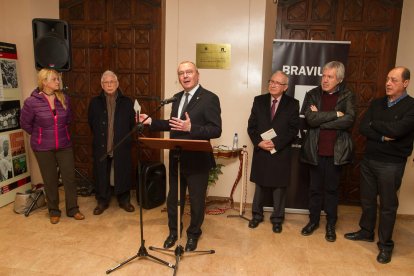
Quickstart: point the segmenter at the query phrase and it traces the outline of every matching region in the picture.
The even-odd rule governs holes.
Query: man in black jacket
[[[310,180],[309,189],[309,201],[310,221],[301,231],[302,235],[307,236],[312,234],[319,226],[320,215],[323,204],[327,217],[326,232],[325,239],[330,242],[334,242],[336,239],[335,227],[337,219],[338,191],[342,166],[351,162],[353,153],[353,145],[350,130],[353,124],[355,116],[354,93],[345,87],[343,80],[345,73],[344,64],[335,60],[324,65],[321,85],[308,92],[305,97],[302,109],[309,127],[308,131],[301,149],[301,161],[305,163],[309,164]]]
[[[360,166],[361,178],[361,197],[362,213],[359,224],[360,231],[345,234],[345,238],[352,240],[359,240],[373,242],[377,211],[377,195],[379,195],[380,203],[379,225],[378,230],[379,240],[377,244],[380,251],[377,257],[378,263],[387,263],[391,261],[392,251],[394,247],[392,236],[398,205],[398,199],[397,192],[400,187],[408,156],[412,153],[414,136],[414,99],[408,95],[406,90],[410,80],[410,71],[404,67],[396,67],[389,72],[386,81],[386,96],[372,101],[370,106],[361,122],[360,131],[367,139],[365,154]]]
[[[111,196],[111,170],[114,175],[113,189],[118,201],[120,207],[128,212],[132,212],[136,209],[130,202],[131,177],[132,163],[131,150],[133,138],[129,136],[113,151],[113,147],[123,138],[128,135],[135,125],[135,113],[132,100],[122,94],[117,77],[114,72],[108,70],[103,73],[101,80],[101,84],[102,90],[100,94],[92,99],[89,105],[88,114],[88,122],[93,134],[93,147],[95,190],[95,196],[97,201],[97,205],[93,212],[94,215],[100,215],[109,207]],[[106,156],[104,160],[101,159]]]

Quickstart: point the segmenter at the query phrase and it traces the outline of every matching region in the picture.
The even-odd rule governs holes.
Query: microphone
[[[173,97],[166,99],[162,100],[161,103],[163,105],[168,104],[174,102],[175,102],[179,99],[178,98],[174,96],[175,97]]]

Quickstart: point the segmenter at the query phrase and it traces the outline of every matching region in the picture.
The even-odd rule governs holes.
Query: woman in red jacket
[[[59,168],[64,186],[66,213],[68,217],[72,217],[77,220],[82,220],[86,217],[79,210],[77,203],[77,192],[75,178],[74,158],[71,141],[68,128],[71,121],[71,112],[69,98],[60,91],[60,82],[58,72],[51,69],[41,69],[38,74],[38,86],[25,101],[21,111],[20,122],[21,126],[27,133],[31,135],[30,143],[36,157],[44,183],[48,208],[50,217],[50,222],[53,224],[59,223],[61,212],[59,208],[58,177],[57,167]]]

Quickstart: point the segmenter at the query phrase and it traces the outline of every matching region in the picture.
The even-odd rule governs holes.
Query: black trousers
[[[95,196],[98,202],[98,204],[103,205],[109,205],[113,191],[113,189],[111,185],[110,184],[110,177],[113,160],[113,158],[108,156],[107,155],[106,162],[107,162],[106,169],[106,183],[100,184],[95,185]],[[116,195],[116,196],[119,203],[125,203],[130,202],[130,192],[129,190],[123,193],[119,194]]]
[[[57,165],[59,168],[65,192],[65,204],[67,216],[72,216],[79,212],[79,208],[77,202],[77,190],[75,178],[75,171],[73,151],[71,147],[65,149],[45,151],[35,151],[34,153],[38,162],[39,167],[44,183],[48,209],[50,216],[60,216],[61,212],[59,206],[59,195],[58,186],[59,182],[57,170]]]
[[[272,193],[273,205],[273,211],[270,217],[271,224],[279,223],[283,223],[285,215],[286,193],[286,187],[267,187],[261,186],[256,184],[255,192],[252,205],[252,214],[253,218],[259,220],[263,220],[263,209],[265,201],[266,194]]]
[[[359,225],[361,229],[371,234],[374,233],[377,215],[377,195],[379,195],[380,204],[379,213],[379,220],[378,233],[379,237],[378,248],[392,251],[394,247],[394,243],[392,239],[392,235],[395,223],[397,210],[399,205],[397,193],[400,187],[405,168],[405,163],[393,163],[381,162],[364,158],[361,163],[361,188],[360,186],[362,213]]]
[[[191,218],[189,227],[187,229],[187,234],[188,238],[199,238],[202,233],[201,227],[204,220],[205,210],[205,201],[208,183],[209,170],[197,172],[187,172],[182,169],[180,180],[180,224],[182,228],[182,217],[184,209],[186,190],[188,189],[191,208]],[[169,177],[169,190],[167,200],[168,223],[170,234],[178,235],[177,227],[178,207],[178,171],[176,161],[174,164],[170,164]]]
[[[310,165],[309,207],[310,215],[309,215],[311,223],[319,223],[321,210],[323,209],[327,215],[327,223],[330,225],[335,225],[337,220],[338,190],[342,166],[338,166],[334,164],[334,158],[332,157],[318,156],[318,165],[314,166]]]

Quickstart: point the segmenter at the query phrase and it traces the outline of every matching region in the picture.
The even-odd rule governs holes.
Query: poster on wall
[[[336,60],[342,62],[346,69],[350,43],[350,41],[327,41],[305,40],[289,40],[275,39],[273,42],[273,50],[272,71],[283,70],[289,77],[289,86],[286,94],[291,96],[300,101],[300,110],[306,93],[307,92],[320,84],[323,66],[328,62]],[[300,150],[306,129],[305,118],[301,114],[301,124],[299,132],[293,146],[291,182],[287,189],[286,207],[287,211],[296,212],[308,211],[308,187],[309,179],[307,167],[299,161]],[[265,206],[272,206],[270,203]]]
[[[18,73],[17,50],[15,44],[0,42],[0,207],[14,201],[16,192],[22,192],[31,189],[31,182],[29,170],[28,161],[23,132],[20,127],[20,110],[21,92],[18,80]]]

